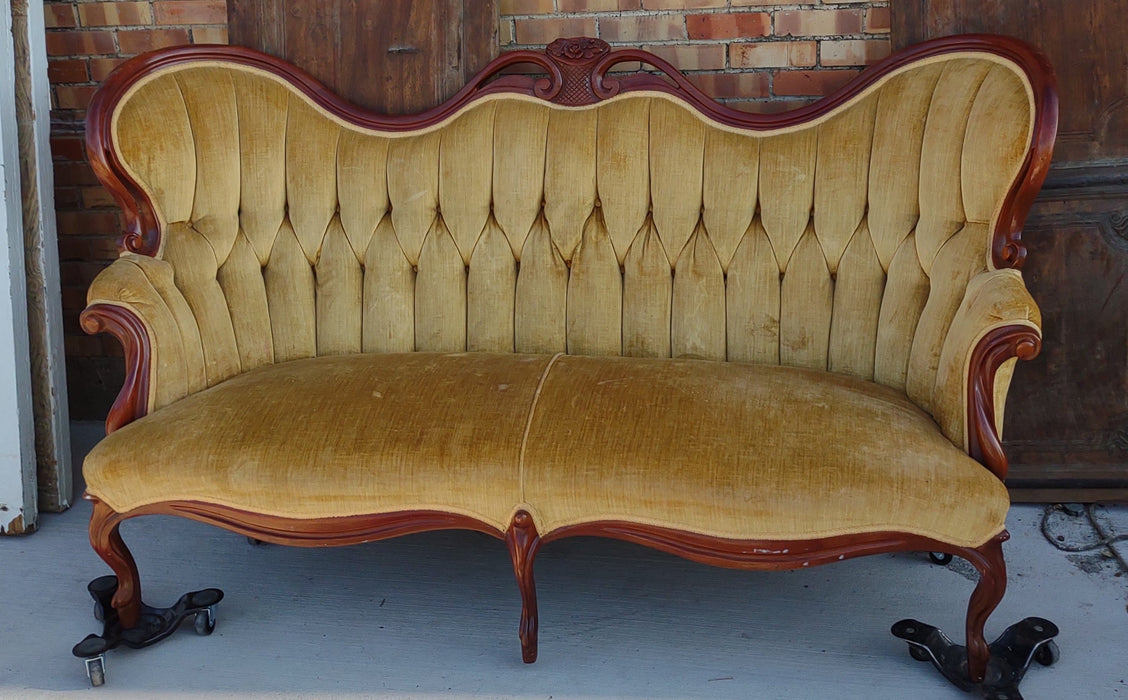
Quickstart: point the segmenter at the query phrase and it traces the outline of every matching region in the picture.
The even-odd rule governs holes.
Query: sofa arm
[[[172,270],[168,262],[134,254],[125,254],[100,273],[92,283],[87,296],[88,305],[80,317],[81,326],[88,334],[110,333],[122,344],[126,363],[126,379],[106,421],[107,434],[159,407],[186,395],[193,390],[189,376],[189,357],[175,306],[187,304],[172,283]]]
[[[1008,390],[1016,359],[1033,359],[1041,349],[1041,318],[1039,309],[1027,290],[1018,270],[1005,269],[981,273],[971,280],[943,344],[933,397],[934,416],[948,437],[1003,480],[1006,476],[1007,461],[1001,445],[1003,414]]]

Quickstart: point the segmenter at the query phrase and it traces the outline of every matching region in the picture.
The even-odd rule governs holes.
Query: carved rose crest
[[[602,40],[588,37],[578,38],[561,38],[554,41],[547,47],[548,54],[554,58],[577,62],[588,62],[610,52],[610,46]]]

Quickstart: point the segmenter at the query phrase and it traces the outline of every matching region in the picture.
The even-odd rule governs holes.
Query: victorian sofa
[[[506,53],[448,102],[422,115],[389,118],[354,109],[296,67],[247,49],[212,46],[169,48],[132,59],[109,77],[91,104],[87,125],[89,159],[126,216],[120,257],[93,281],[81,325],[90,333],[110,332],[124,345],[127,378],[107,422],[108,435],[84,461],[92,545],[117,575],[94,586],[108,629],[82,656],[122,642],[141,647],[208,607],[219,598],[215,591],[164,610],[143,605],[137,569],[117,530],[124,519],[169,513],[213,524],[267,542],[300,546],[342,545],[449,527],[484,531],[506,542],[523,600],[519,632],[525,662],[538,655],[534,561],[540,546],[574,535],[612,536],[718,566],[753,569],[806,567],[881,552],[908,550],[963,556],[982,574],[968,609],[966,651],[929,626],[905,620],[895,632],[963,687],[979,687],[990,667],[1046,658],[1052,624],[1036,620],[1007,631],[1018,662],[984,640],[983,625],[1005,591],[1006,460],[1000,444],[1004,403],[1016,359],[1038,354],[1040,314],[1023,281],[1022,223],[1047,171],[1057,125],[1052,71],[1036,51],[1012,39],[967,35],[934,41],[895,55],[819,103],[774,117],[742,113],[716,104],[661,58],[590,39],[558,40],[545,52]],[[607,73],[626,61],[641,61],[653,72]],[[533,63],[540,76],[498,74],[518,63]]]

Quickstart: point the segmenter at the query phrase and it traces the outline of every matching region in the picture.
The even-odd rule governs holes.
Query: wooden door
[[[1128,143],[1128,49],[1124,42],[1128,20],[1121,3],[1098,0],[902,0],[892,3],[893,43],[900,47],[933,37],[971,31],[1016,35],[1044,49],[1056,69],[1061,100],[1059,133],[1052,171],[1022,236],[1030,250],[1023,274],[1043,312],[1045,337],[1041,357],[1017,367],[1005,417],[1005,445],[1012,464],[1008,484],[1017,499],[1087,500],[1128,497]]]
[[[229,34],[231,43],[261,50],[304,68],[350,102],[386,114],[414,113],[430,108],[450,97],[498,53],[498,0],[228,0]]]

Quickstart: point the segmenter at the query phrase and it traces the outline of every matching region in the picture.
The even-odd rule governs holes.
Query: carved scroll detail
[[[145,415],[148,409],[149,377],[152,352],[148,331],[139,317],[127,308],[108,304],[93,304],[80,315],[80,324],[87,334],[108,333],[114,336],[122,345],[125,357],[126,373],[124,384],[107,417],[105,430],[108,434]]]
[[[1007,474],[1008,462],[1002,447],[995,420],[994,390],[996,373],[1003,363],[1012,358],[1030,360],[1037,356],[1041,348],[1041,336],[1034,328],[1024,325],[1008,325],[993,330],[981,339],[973,351],[969,369],[968,384],[968,447],[970,456],[981,462],[1002,480]]]

